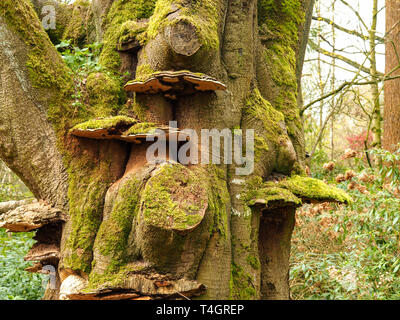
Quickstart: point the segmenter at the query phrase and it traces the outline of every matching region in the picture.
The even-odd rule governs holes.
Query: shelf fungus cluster
[[[90,120],[78,125],[71,129],[71,134],[77,137],[83,138],[103,140],[120,140],[137,144],[139,144],[149,138],[155,139],[164,135],[168,139],[170,134],[177,134],[181,131],[179,129],[170,127],[165,125],[158,125],[154,123],[147,123],[139,122],[135,119],[123,116],[114,117]]]
[[[66,215],[59,209],[51,206],[42,201],[26,201],[20,205],[0,215],[0,228],[4,228],[11,232],[22,232],[37,231],[33,239],[37,241],[33,246],[25,257],[24,260],[34,262],[33,266],[27,268],[26,271],[42,273],[47,273],[49,270],[44,267],[49,266],[53,266],[55,270],[58,265],[60,257],[60,245],[62,225],[67,219]]]
[[[158,116],[167,104],[183,95],[227,89],[224,84],[206,75],[187,71],[165,71],[152,73],[142,81],[137,79],[127,83],[124,90],[139,94],[147,100],[156,116],[154,120],[150,117],[138,117],[136,110],[129,110],[135,117],[121,115],[93,119],[79,124],[70,129],[70,134],[76,138],[76,143],[87,152],[94,146],[105,146],[118,145],[123,155],[121,174],[104,189],[104,199],[99,208],[99,223],[87,243],[82,244],[75,234],[87,227],[78,213],[70,216],[70,232],[63,248],[59,269],[61,282],[59,299],[109,300],[182,299],[200,295],[206,290],[206,286],[194,280],[198,265],[206,249],[210,231],[215,221],[224,221],[222,217],[213,217],[214,213],[207,214],[210,204],[214,207],[218,206],[217,199],[209,198],[220,179],[215,173],[211,173],[201,166],[186,166],[169,157],[169,151],[164,161],[151,161],[146,153],[152,140],[166,140],[169,149],[171,135],[178,136],[182,130],[164,124],[174,119],[173,112],[166,112],[164,117]],[[120,50],[128,53],[136,48],[136,43],[124,43]]]

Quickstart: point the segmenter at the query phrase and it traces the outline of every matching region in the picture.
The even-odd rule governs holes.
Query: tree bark
[[[386,149],[392,151],[397,150],[396,146],[400,141],[400,129],[399,125],[400,117],[400,95],[398,94],[400,89],[400,79],[394,79],[384,83],[385,100],[384,105],[384,114],[383,147]],[[385,45],[386,45],[385,64],[386,74],[392,72],[400,63],[398,57],[400,38],[400,28],[399,24],[400,16],[400,2],[393,0],[386,0],[386,29],[387,35]],[[390,74],[392,76],[400,75],[398,70]]]
[[[372,23],[370,33],[369,43],[370,49],[370,70],[371,80],[376,82],[371,85],[372,92],[373,106],[372,118],[371,129],[373,136],[373,140],[371,146],[375,148],[382,148],[382,120],[380,99],[380,95],[378,83],[377,65],[376,58],[376,33],[378,9],[378,0],[373,0],[372,19]],[[375,164],[378,168],[382,165],[382,161],[380,157],[376,157]]]
[[[132,1],[92,1],[98,37],[104,41],[100,61],[105,70],[87,75],[85,88],[88,99],[80,106],[73,105],[74,81],[41,26],[28,0],[16,2],[5,0],[0,5],[1,108],[0,119],[0,156],[27,184],[36,196],[56,211],[63,210],[67,218],[38,227],[37,243],[28,256],[42,264],[53,262],[57,268],[57,288],[46,293],[46,298],[102,299],[116,297],[127,299],[199,297],[205,299],[289,299],[288,275],[291,233],[294,225],[294,211],[303,199],[346,201],[345,195],[303,176],[304,139],[299,112],[298,90],[312,10],[313,1],[291,0],[284,6],[281,1],[211,0],[201,2],[184,0]],[[180,128],[191,128],[200,135],[201,129],[255,129],[254,173],[239,176],[234,164],[180,164],[174,158],[158,163],[152,162],[145,156],[152,143],[135,144],[146,134],[133,128],[157,126],[165,128],[171,120],[177,121]],[[131,86],[138,92],[121,94],[126,71],[136,80]],[[159,86],[157,90],[173,87],[172,93],[155,93],[155,87],[145,89],[150,82]],[[217,86],[228,90],[213,91]]]

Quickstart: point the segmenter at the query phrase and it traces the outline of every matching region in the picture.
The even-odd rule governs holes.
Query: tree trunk
[[[399,125],[400,117],[400,97],[399,93],[400,87],[400,80],[397,79],[384,82],[385,99],[384,106],[384,115],[383,146],[386,149],[392,151],[397,150],[397,145],[400,141],[400,129]],[[385,64],[385,73],[391,76],[399,75],[399,70],[392,72],[400,63],[398,59],[398,54],[400,47],[400,27],[399,23],[400,19],[400,2],[393,0],[386,0],[386,29],[387,35],[385,45],[386,45]]]
[[[381,112],[380,97],[378,82],[377,63],[376,58],[376,30],[377,26],[378,4],[378,0],[373,0],[372,18],[372,22],[371,29],[369,33],[370,59],[370,70],[371,80],[376,82],[371,85],[372,92],[373,106],[372,118],[371,129],[373,136],[373,138],[371,146],[374,148],[382,148],[382,126],[381,122],[382,118]],[[379,168],[382,164],[381,157],[376,157],[375,161],[375,165]]]
[[[29,2],[4,0],[0,5],[0,51],[1,71],[0,153],[2,158],[26,183],[37,198],[64,211],[68,218],[42,226],[36,220],[38,242],[28,255],[40,265],[53,264],[57,269],[55,287],[47,289],[46,298],[93,299],[127,299],[199,297],[205,299],[289,299],[288,276],[290,245],[295,209],[302,201],[319,200],[346,201],[345,195],[303,175],[304,149],[302,125],[300,120],[298,92],[313,3],[309,0],[274,1],[224,0],[191,1],[185,0],[121,1],[97,0],[92,3],[97,36],[104,41],[100,61],[105,71],[89,74],[82,89],[88,98],[76,107],[72,98],[76,88],[69,71],[50,42]],[[177,121],[180,128],[191,128],[200,135],[200,129],[255,129],[254,170],[250,175],[239,175],[234,164],[184,164],[168,159],[160,163],[150,161],[146,155],[152,143],[143,141],[144,128],[165,127],[172,120]],[[136,92],[123,93],[126,71],[136,80],[125,87]],[[54,260],[57,245],[59,261]],[[26,218],[18,216],[20,224]],[[173,145],[170,131],[170,150]]]

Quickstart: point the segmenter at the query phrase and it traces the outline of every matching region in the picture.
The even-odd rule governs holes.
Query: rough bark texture
[[[400,79],[393,79],[395,80],[386,81],[384,85],[385,96],[384,113],[383,147],[389,150],[393,151],[397,149],[396,146],[400,141],[400,94]],[[400,27],[399,23],[400,17],[400,3],[395,0],[386,0],[386,31],[388,34],[386,38],[385,73],[393,72],[389,76],[395,76],[399,75],[399,70],[392,72],[394,68],[399,65],[398,54],[400,47]]]
[[[88,102],[77,108],[72,105],[73,81],[44,31],[28,1],[14,2],[7,0],[0,3],[0,49],[1,69],[0,155],[13,170],[22,177],[38,199],[65,211],[67,222],[50,222],[37,230],[38,242],[27,257],[42,264],[51,261],[57,267],[60,287],[46,293],[46,298],[134,299],[194,297],[220,299],[289,299],[288,272],[291,233],[294,225],[294,211],[304,199],[350,201],[346,195],[304,175],[302,168],[305,154],[298,104],[298,87],[313,1],[287,0],[223,0],[93,1],[88,16],[94,17],[98,39],[104,40],[100,61],[107,72],[89,74],[86,80]],[[171,158],[157,164],[146,159],[146,150],[152,146],[149,142],[136,143],[153,129],[167,125],[169,120],[175,120],[180,128],[192,128],[199,134],[201,129],[255,129],[255,171],[249,176],[237,175],[234,165],[184,165]],[[166,74],[156,85],[174,83],[169,90],[147,91],[140,85],[125,87],[134,90],[139,87],[142,91],[123,93],[123,85],[130,79],[137,85],[155,77],[153,72],[182,70],[197,73],[189,80]],[[196,91],[191,82],[209,78],[208,83],[224,83],[227,90]],[[128,71],[131,79],[121,77]]]
[[[33,193],[37,199],[42,199],[62,207],[67,203],[66,190],[66,183],[67,177],[60,153],[56,146],[56,134],[52,125],[47,119],[47,114],[50,99],[56,94],[53,88],[46,88],[36,87],[30,76],[35,72],[42,72],[34,64],[32,51],[35,41],[48,41],[43,34],[39,21],[31,8],[25,4],[17,6],[16,13],[20,13],[22,17],[27,19],[25,28],[32,28],[32,32],[41,34],[36,37],[24,39],[16,33],[14,28],[10,27],[4,15],[0,16],[0,68],[1,75],[0,90],[0,103],[1,107],[0,122],[0,150],[2,158],[11,169],[20,177]],[[48,68],[53,68],[56,73],[57,67],[52,65],[62,64],[61,59],[48,43],[48,47],[43,47],[42,54],[47,55],[42,58],[48,60]],[[25,9],[28,13],[21,13]]]

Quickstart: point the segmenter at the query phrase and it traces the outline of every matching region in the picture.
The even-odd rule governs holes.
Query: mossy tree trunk
[[[76,84],[42,27],[29,0],[0,2],[0,156],[20,176],[37,198],[63,210],[69,218],[63,223],[57,274],[61,284],[61,297],[91,298],[112,294],[119,294],[121,298],[144,297],[178,298],[195,296],[217,299],[289,299],[288,275],[291,232],[294,226],[294,213],[302,198],[313,198],[311,185],[304,190],[277,183],[284,177],[303,174],[304,149],[302,125],[299,115],[301,73],[313,5],[313,0],[106,0],[82,1],[69,14],[63,37],[73,37],[78,43],[96,38],[104,43],[100,59],[105,71],[91,74],[85,80],[86,100],[77,107],[72,98]],[[117,140],[97,140],[75,137],[69,133],[71,128],[90,119],[119,115],[140,121],[167,125],[169,120],[176,120],[180,128],[203,129],[255,129],[255,170],[251,176],[237,176],[233,165],[184,165],[171,161],[166,164],[146,164],[146,142],[139,145]],[[155,71],[186,70],[211,76],[227,86],[227,91],[199,92],[170,99],[161,94],[125,94],[122,88],[127,78],[146,79]],[[46,298],[59,299],[60,287],[47,291]],[[135,44],[128,50],[116,50],[126,43]],[[85,19],[73,11],[85,9]],[[79,33],[90,34],[95,29],[96,36],[81,37]],[[195,213],[189,220],[188,207]],[[316,193],[315,197],[332,197]]]

